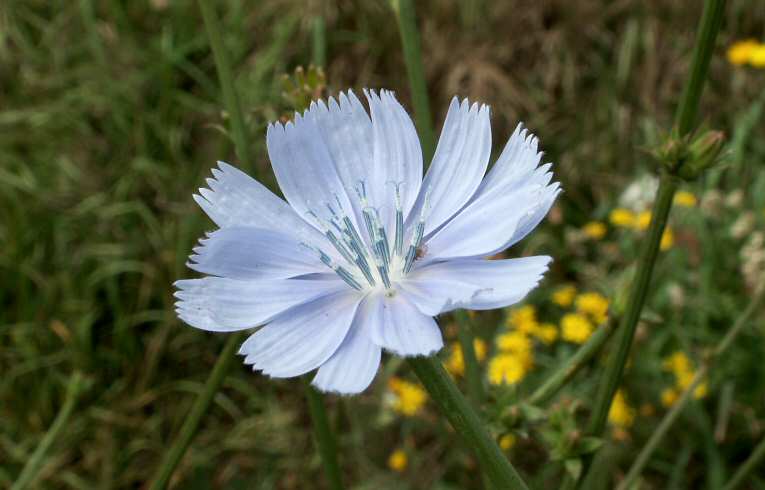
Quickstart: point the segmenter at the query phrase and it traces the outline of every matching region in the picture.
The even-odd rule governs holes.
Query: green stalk
[[[238,346],[241,342],[241,335],[230,335],[213,369],[204,386],[201,394],[197,396],[191,409],[170,449],[166,452],[150,486],[150,490],[162,490],[166,487],[175,469],[185,453],[199,428],[202,418],[207,412],[224,379],[232,360],[233,360]]]
[[[312,25],[312,63],[318,67],[326,67],[326,25],[324,17],[318,14],[313,20]]]
[[[559,366],[553,374],[547,377],[546,381],[533,392],[527,400],[527,404],[536,405],[543,404],[549,400],[585,365],[600,351],[615,330],[611,320],[609,319],[592,334],[585,343],[580,346],[575,353]]]
[[[216,394],[220,388],[242,338],[242,334],[235,334],[230,336],[218,358],[214,367],[204,386],[203,391],[195,400],[191,410],[169,451],[165,453],[149,490],[160,490],[166,487],[175,469],[188,448],[200,425],[202,418],[207,412]],[[231,64],[224,46],[220,26],[212,4],[207,0],[199,0],[199,5],[212,50],[225,105],[230,118],[230,123],[237,156],[243,165],[247,165],[249,160],[245,125],[233,79]]]
[[[474,452],[482,467],[494,485],[498,488],[510,490],[528,488],[518,473],[486,430],[483,423],[476,412],[461,393],[436,357],[413,357],[408,359],[409,364],[442,412],[447,418],[452,426]]]
[[[431,160],[435,149],[435,138],[424,72],[419,34],[417,27],[414,6],[412,0],[389,0],[396,15],[402,43],[404,57],[407,70],[411,94],[414,107],[416,124],[422,144],[424,161],[427,166]]]
[[[730,481],[725,484],[722,490],[734,490],[744,483],[749,476],[756,468],[760,467],[760,463],[765,459],[765,437],[756,447],[755,449],[749,457],[738,469]]]
[[[43,460],[53,444],[58,438],[69,420],[75,407],[81,391],[85,386],[84,379],[80,372],[75,371],[72,375],[67,385],[65,399],[63,404],[52,424],[43,438],[31,456],[27,461],[17,479],[12,486],[10,490],[21,490],[30,487],[34,481],[43,465]]]
[[[455,314],[458,324],[458,336],[462,351],[469,398],[476,407],[480,407],[483,402],[484,396],[484,391],[480,368],[478,362],[474,346],[474,336],[472,331],[470,318],[465,310],[458,310]]]
[[[624,314],[617,333],[617,350],[609,356],[605,374],[605,379],[600,385],[590,422],[588,433],[596,436],[603,433],[612,399],[619,385],[632,343],[637,324],[647,295],[652,274],[658,254],[661,238],[664,232],[678,182],[677,178],[664,172],[661,176],[656,199],[653,206],[652,217],[645,242],[639,259],[637,273]]]
[[[639,259],[637,276],[631,290],[624,316],[619,327],[617,351],[610,356],[605,374],[605,382],[601,383],[590,421],[589,433],[596,436],[601,434],[604,429],[612,399],[620,382],[634,336],[635,330],[646,298],[662,235],[665,228],[673,197],[678,184],[677,178],[665,172],[661,175],[659,187],[652,211],[652,218],[646,239]],[[712,51],[720,27],[725,0],[706,0],[694,50],[691,72],[677,111],[675,125],[677,138],[683,138],[693,130],[698,110],[699,101],[706,77]]]
[[[206,31],[210,42],[222,91],[223,101],[230,119],[230,123],[236,154],[242,165],[247,166],[249,161],[249,157],[246,128],[235,85],[232,70],[232,65],[224,45],[220,24],[214,10],[214,3],[208,0],[198,0]]]
[[[343,490],[341,474],[337,458],[337,448],[335,439],[326,412],[323,395],[312,387],[309,382],[305,379],[305,387],[307,400],[312,423],[315,443],[321,459],[327,479],[332,490]]]
[[[755,295],[746,309],[737,320],[720,343],[697,371],[688,387],[684,391],[678,400],[664,417],[636,458],[627,474],[620,484],[617,490],[625,490],[631,487],[642,471],[649,459],[677,418],[691,399],[695,390],[706,377],[711,367],[728,349],[743,329],[748,324],[755,313],[760,310],[765,302],[765,280],[759,286]],[[726,489],[734,488],[741,480],[747,476],[749,472],[744,472],[737,481],[736,477],[745,469],[746,464],[739,469],[733,480],[727,485]],[[747,461],[748,464],[755,455],[754,453]],[[758,462],[754,460],[753,467]]]

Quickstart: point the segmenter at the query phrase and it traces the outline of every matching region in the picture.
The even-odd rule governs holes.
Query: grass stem
[[[315,443],[321,459],[329,486],[333,490],[343,490],[342,479],[337,457],[337,444],[330,425],[326,411],[323,395],[312,387],[307,380],[305,383],[305,388],[312,425]]]
[[[52,424],[43,438],[31,456],[27,461],[17,479],[11,487],[11,490],[22,490],[30,487],[38,475],[43,463],[44,459],[53,444],[59,437],[66,426],[75,407],[80,394],[85,386],[84,378],[80,372],[76,371],[72,375],[67,385],[65,399],[63,404]]]
[[[412,100],[414,107],[416,125],[418,129],[422,146],[425,165],[429,165],[435,150],[435,136],[430,109],[421,50],[420,39],[416,23],[415,9],[412,0],[391,0],[391,5],[396,15],[401,38],[404,57],[407,70]]]
[[[194,403],[170,449],[166,452],[151,484],[150,490],[162,490],[166,487],[174,471],[188,448],[200,425],[203,417],[207,412],[215,396],[219,390],[224,380],[229,367],[235,355],[237,347],[241,341],[241,334],[231,334],[228,339],[214,366],[212,371],[205,383],[202,393],[195,398]]]
[[[469,397],[474,405],[479,408],[482,404],[484,399],[484,391],[480,368],[474,346],[474,337],[471,322],[469,316],[465,310],[459,310],[455,313],[458,324],[458,336],[463,356],[465,377],[467,384]]]

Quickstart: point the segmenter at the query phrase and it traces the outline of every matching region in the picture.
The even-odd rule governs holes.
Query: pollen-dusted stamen
[[[430,188],[426,192],[422,208],[421,207],[420,217],[415,229],[407,254],[403,271],[405,274],[409,272],[417,255],[417,251],[421,244],[423,238],[425,225],[425,219],[429,211],[430,203]]]

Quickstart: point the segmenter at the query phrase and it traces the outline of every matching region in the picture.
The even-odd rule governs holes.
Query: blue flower
[[[401,356],[431,355],[443,347],[442,335],[433,317],[458,308],[481,310],[499,308],[519,302],[540,280],[551,259],[543,256],[498,260],[487,260],[525,237],[547,213],[560,190],[547,164],[539,166],[538,141],[519,124],[492,169],[486,175],[491,149],[489,107],[453,98],[433,160],[423,180],[422,152],[412,121],[390,91],[365,91],[371,115],[351,90],[325,102],[315,102],[292,122],[268,126],[267,145],[273,169],[286,202],[241,171],[221,161],[195,200],[220,228],[204,237],[190,258],[189,267],[207,277],[176,282],[177,313],[188,325],[208,331],[227,332],[261,327],[240,346],[244,362],[272,377],[294,377],[318,369],[312,383],[323,391],[351,394],[363,391],[375,377],[383,349]]]

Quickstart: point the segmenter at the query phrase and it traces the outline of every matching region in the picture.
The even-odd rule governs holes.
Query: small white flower
[[[272,166],[286,202],[242,172],[221,161],[195,200],[220,228],[204,237],[190,258],[189,267],[209,277],[177,281],[177,314],[188,324],[204,330],[226,332],[261,327],[244,342],[239,352],[253,368],[273,377],[293,377],[318,369],[313,384],[322,390],[348,394],[361,392],[370,384],[378,368],[382,348],[402,356],[430,355],[443,347],[442,335],[433,317],[458,308],[483,310],[508,306],[521,300],[539,282],[551,259],[543,256],[501,260],[486,260],[524,238],[546,214],[560,191],[558,182],[551,184],[550,164],[539,166],[538,140],[519,125],[485,179],[491,150],[489,107],[452,100],[433,161],[424,179],[420,144],[412,121],[390,91],[365,91],[372,117],[352,92],[312,104],[309,110],[284,125],[278,123],[268,126],[267,144]]]

